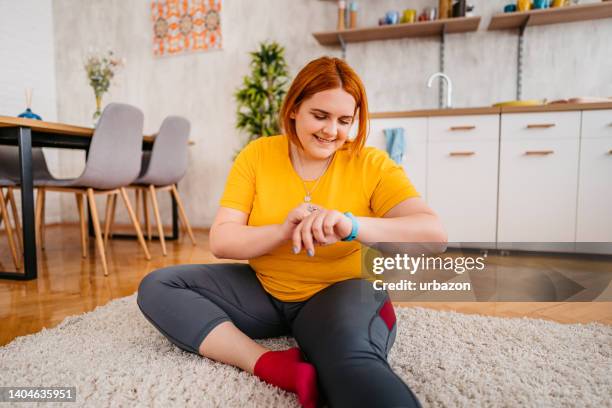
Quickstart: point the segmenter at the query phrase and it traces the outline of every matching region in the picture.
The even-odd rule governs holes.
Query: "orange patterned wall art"
[[[151,6],[152,12],[154,47],[154,56],[177,55],[197,51],[204,51],[222,48],[221,17],[221,0],[152,0]]]

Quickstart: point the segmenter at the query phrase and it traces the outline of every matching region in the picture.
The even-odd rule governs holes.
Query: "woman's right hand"
[[[323,208],[315,204],[302,203],[302,204],[290,211],[281,227],[282,235],[284,240],[291,240],[295,227],[304,219],[310,215],[313,209],[319,209]]]

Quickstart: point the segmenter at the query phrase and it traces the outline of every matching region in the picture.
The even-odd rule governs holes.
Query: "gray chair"
[[[0,148],[0,177],[2,178],[11,180],[18,183],[20,179],[19,168],[19,163],[18,146],[6,146],[2,145]],[[33,147],[32,150],[32,156],[33,178],[36,180],[53,180],[54,178],[48,168],[46,160],[42,148]]]
[[[13,189],[17,184],[11,180],[4,178],[0,178],[0,225],[4,224],[10,251],[16,269],[20,271],[21,265],[21,256],[22,252],[20,244],[21,240],[20,235],[18,232],[16,238],[14,235],[17,231],[17,226],[19,222],[13,194]],[[7,206],[7,202],[12,206],[15,225],[15,232],[12,226]],[[7,194],[5,198],[2,188],[7,188]]]
[[[168,116],[162,123],[159,131],[155,138],[151,153],[143,152],[142,163],[140,174],[130,187],[136,189],[137,198],[139,190],[142,194],[145,220],[149,241],[151,237],[151,226],[149,222],[147,203],[147,193],[150,197],[163,255],[167,255],[163,229],[156,195],[157,191],[169,191],[172,197],[176,200],[179,212],[179,217],[194,246],[196,242],[176,186],[186,173],[188,165],[188,142],[190,130],[190,124],[187,119],[177,116]],[[105,240],[108,236],[110,225],[105,225]],[[114,215],[114,203],[111,202],[110,212]],[[112,223],[113,215],[109,221]]]
[[[0,148],[0,177],[2,178],[11,180],[18,183],[20,179],[19,168],[19,163],[18,146],[6,146],[2,145]],[[39,180],[50,180],[54,179],[48,168],[47,163],[42,148],[33,147],[32,153],[33,178]]]
[[[78,178],[67,180],[48,180],[37,183],[46,191],[54,191],[75,193],[81,222],[81,232],[82,246],[86,230],[83,200],[86,196],[90,207],[97,245],[101,257],[104,275],[108,275],[108,270],[104,244],[94,195],[99,194],[107,196],[107,205],[111,200],[115,200],[117,195],[121,195],[135,229],[140,244],[145,254],[147,261],[151,259],[148,249],[138,222],[126,193],[125,187],[131,184],[138,176],[140,168],[140,160],[142,152],[143,126],[143,114],[138,108],[125,104],[111,103],[104,109],[93,135],[84,171]]]
[[[9,190],[10,203],[16,213],[13,191],[14,188],[19,188],[20,177],[19,170],[19,154],[18,147],[14,146],[0,146],[0,179],[10,180],[15,183]],[[35,188],[38,182],[55,179],[49,170],[42,148],[32,148],[32,171]],[[37,214],[36,225],[36,234],[37,244],[44,250],[44,235],[45,225],[44,221],[45,215],[45,199],[44,190],[36,188],[37,198],[37,205],[41,210],[40,214]],[[21,228],[18,217],[15,215],[15,226],[21,241]]]

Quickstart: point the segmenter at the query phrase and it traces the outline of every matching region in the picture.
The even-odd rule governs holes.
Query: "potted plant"
[[[258,137],[280,134],[280,128],[278,116],[283,99],[287,91],[288,76],[287,65],[284,58],[284,48],[275,42],[261,42],[259,50],[250,53],[251,57],[251,74],[244,77],[242,86],[235,92],[234,96],[237,102],[237,122],[236,127],[249,135],[245,145]]]

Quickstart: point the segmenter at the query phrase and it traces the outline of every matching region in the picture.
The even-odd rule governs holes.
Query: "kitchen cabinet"
[[[371,120],[370,125],[370,133],[366,145],[373,146],[386,151],[386,143],[384,135],[384,129],[399,128],[404,128],[405,148],[405,153],[402,164],[407,175],[423,199],[427,200],[426,177],[427,137],[427,118],[393,118],[389,119],[379,119]]]
[[[499,115],[476,115],[472,116],[429,117],[427,168],[427,181],[428,203],[440,216],[447,230],[449,245],[454,246],[459,243],[464,247],[495,248],[496,236],[496,217],[499,135]]]
[[[501,115],[499,194],[498,203],[498,248],[573,252],[575,248],[576,228],[576,207],[578,188],[578,168],[580,125],[581,113],[574,111],[535,113],[509,114]]]
[[[409,176],[428,203],[440,216],[449,234],[449,246],[507,249],[537,251],[612,254],[612,103],[593,103],[536,107],[510,107],[495,111],[480,108],[376,113],[371,121],[371,134],[368,143],[385,150],[383,128],[403,127],[408,137],[408,153],[403,164]]]
[[[612,110],[583,111],[580,150],[579,181],[576,238],[576,252],[612,254]]]

